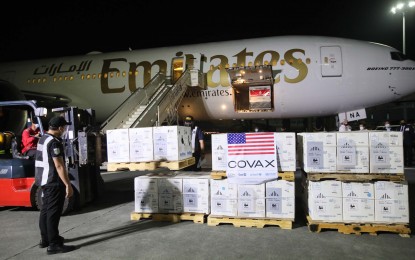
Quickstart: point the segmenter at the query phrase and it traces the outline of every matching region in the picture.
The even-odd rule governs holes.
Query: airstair
[[[143,88],[139,88],[128,97],[110,116],[105,122],[101,124],[101,130],[104,131],[111,129],[119,129],[158,126],[164,124],[169,125],[178,124],[178,108],[186,91],[187,87],[196,87],[204,89],[205,85],[203,78],[203,74],[197,69],[187,69],[175,83],[171,84],[171,78],[160,72],[151,79]]]

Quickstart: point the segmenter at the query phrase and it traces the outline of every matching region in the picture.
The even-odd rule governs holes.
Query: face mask
[[[390,124],[385,124],[386,129],[387,128],[390,128]]]
[[[360,130],[364,130],[364,127],[362,126],[360,126]]]

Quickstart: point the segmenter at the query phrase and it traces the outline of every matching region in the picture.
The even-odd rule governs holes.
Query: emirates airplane
[[[377,43],[342,38],[315,36],[278,36],[261,38],[166,47],[107,53],[90,53],[86,55],[6,63],[0,64],[0,101],[10,100],[33,99],[59,104],[95,109],[97,122],[102,122],[138,88],[145,88],[147,83],[160,71],[175,82],[187,68],[196,69],[203,73],[204,88],[188,87],[178,109],[179,119],[190,113],[196,120],[233,119],[280,119],[337,115],[395,101],[415,92],[415,62],[406,58],[404,54],[392,47]]]

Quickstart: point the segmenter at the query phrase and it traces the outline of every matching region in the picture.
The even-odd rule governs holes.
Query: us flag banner
[[[247,184],[258,184],[278,178],[278,172],[276,156],[276,151],[275,134],[272,132],[256,132],[254,133],[228,133],[227,136],[227,178],[230,183]]]

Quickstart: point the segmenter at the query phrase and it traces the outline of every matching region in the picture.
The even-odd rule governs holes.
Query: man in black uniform
[[[41,236],[39,247],[43,248],[47,247],[47,254],[65,253],[74,250],[76,246],[70,246],[64,245],[64,239],[59,234],[59,224],[64,204],[65,198],[69,198],[74,194],[65,164],[64,149],[61,138],[64,134],[69,123],[61,116],[55,116],[49,122],[49,129],[47,133],[41,137],[38,143],[36,154],[35,169],[35,180],[37,185],[40,186],[43,194],[42,201],[42,206],[40,212],[39,225]]]
[[[400,131],[403,132],[403,138],[404,158],[404,165],[407,166],[412,166],[412,158],[413,154],[412,151],[412,147],[414,142],[415,134],[414,129],[411,123],[411,122],[406,123],[405,120],[401,120],[400,123],[401,127]]]
[[[195,164],[187,167],[182,170],[189,171],[201,171],[202,168],[201,165],[202,162],[205,157],[205,151],[204,134],[202,130],[197,126],[195,126],[195,124],[194,120],[192,116],[186,116],[184,121],[184,125],[187,126],[191,127],[192,134],[191,135],[192,153],[195,158]]]

